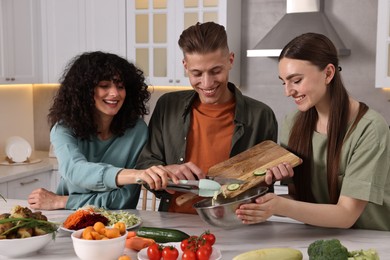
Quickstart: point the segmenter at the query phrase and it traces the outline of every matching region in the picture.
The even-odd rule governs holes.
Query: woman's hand
[[[32,192],[28,197],[28,202],[30,206],[30,208],[35,209],[44,210],[48,210],[61,209],[65,208],[68,198],[68,196],[64,196],[58,195],[54,193],[43,188],[39,188],[32,191]]]
[[[274,167],[269,168],[266,173],[265,180],[266,184],[270,185],[275,181],[281,180],[285,178],[293,177],[294,173],[292,166],[288,163],[282,163]]]
[[[164,189],[167,187],[169,179],[170,180],[176,184],[180,181],[179,180],[174,174],[167,169],[167,167],[160,165],[156,166],[153,166],[145,170],[141,171],[140,176],[139,174],[138,179],[140,179],[145,183],[147,183],[150,188],[150,189],[159,190]]]
[[[273,193],[268,193],[256,199],[256,203],[243,204],[236,210],[236,214],[239,219],[241,219],[244,224],[253,224],[257,223],[264,222],[270,217],[275,214],[276,210],[277,210],[278,204],[282,198]]]

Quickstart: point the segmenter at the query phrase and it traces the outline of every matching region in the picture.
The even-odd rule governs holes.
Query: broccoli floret
[[[348,260],[379,260],[379,256],[376,250],[374,249],[370,249],[366,250],[360,250],[350,251]]]
[[[309,259],[312,260],[348,260],[348,252],[347,248],[342,245],[338,239],[332,239],[328,240],[318,240],[314,242],[309,245],[308,250]]]

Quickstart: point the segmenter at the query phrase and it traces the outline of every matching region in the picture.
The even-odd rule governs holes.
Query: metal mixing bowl
[[[224,199],[223,195],[219,195],[215,201],[211,198],[205,199],[198,202],[193,205],[201,219],[207,223],[213,226],[220,227],[226,229],[230,229],[238,227],[244,225],[240,219],[238,219],[235,213],[236,209],[242,204],[254,202],[256,198],[263,195],[268,191],[267,187],[259,186],[250,189],[241,194],[236,197],[228,199]]]

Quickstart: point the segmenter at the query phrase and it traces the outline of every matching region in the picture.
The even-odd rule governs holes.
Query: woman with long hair
[[[325,35],[314,33],[306,33],[295,38],[285,46],[279,57],[279,77],[283,82],[286,96],[294,98],[298,111],[288,116],[281,131],[281,145],[302,158],[303,163],[293,170],[290,166],[282,164],[268,170],[266,179],[269,184],[274,179],[287,178],[289,194],[288,198],[271,194],[258,198],[255,203],[243,205],[237,211],[237,215],[245,223],[250,224],[264,221],[272,215],[286,216],[305,223],[321,227],[374,229],[390,231],[390,143],[390,133],[388,125],[381,115],[349,95],[342,81],[336,48]]]

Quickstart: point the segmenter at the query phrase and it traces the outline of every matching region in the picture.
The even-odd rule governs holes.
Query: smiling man
[[[229,50],[225,28],[218,24],[211,22],[198,23],[183,31],[178,42],[184,56],[183,64],[190,81],[193,90],[167,93],[159,99],[153,112],[149,125],[150,137],[137,162],[137,168],[147,168],[153,165],[164,165],[180,179],[198,179],[205,178],[210,167],[248,149],[256,144],[266,140],[277,140],[277,122],[273,111],[263,103],[243,95],[234,84],[229,82],[229,74],[234,62],[234,53]],[[196,213],[192,206],[200,197],[190,197],[178,192],[173,194],[162,192],[157,194],[161,199],[159,210],[186,213]]]

